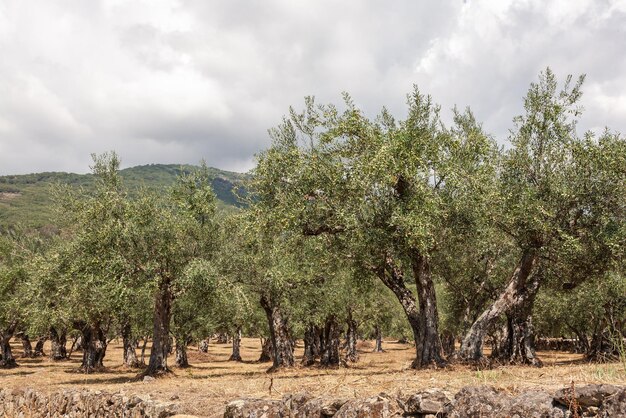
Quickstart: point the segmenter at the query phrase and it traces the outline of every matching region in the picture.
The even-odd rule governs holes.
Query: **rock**
[[[151,376],[144,376],[143,381],[145,383],[155,381],[155,378]]]
[[[565,418],[567,409],[560,406],[554,406],[553,397],[548,392],[542,391],[532,390],[530,391],[525,391],[514,397],[506,409],[506,414],[512,417],[547,418]]]
[[[382,394],[375,397],[371,397],[366,399],[348,401],[340,408],[334,416],[336,418],[382,418],[399,417],[403,416],[403,411],[398,401],[389,397],[384,394]]]
[[[447,416],[454,418],[475,417],[493,417],[498,411],[502,411],[508,400],[505,394],[502,394],[491,387],[482,386],[476,387],[466,387],[462,389],[456,394],[453,402],[446,407]]]
[[[306,403],[311,399],[311,395],[302,392],[300,393],[291,394],[285,395],[282,399],[282,401],[286,408],[286,409],[295,413],[297,411]]]
[[[103,391],[73,390],[63,390],[53,393],[40,393],[30,389],[17,392],[17,391],[0,390],[0,416],[14,416],[18,417],[33,416],[42,416],[76,418],[86,416],[102,417],[107,416],[143,417],[147,416],[163,418],[176,414],[178,406],[174,404],[164,404],[149,400],[143,400],[136,396],[131,399],[116,393],[110,393]]]
[[[604,418],[613,417],[626,417],[626,388],[620,388],[616,393],[610,396],[603,399],[603,404],[599,410],[599,416]]]
[[[439,389],[429,389],[409,396],[401,399],[401,401],[405,414],[413,415],[418,414],[433,414],[431,415],[443,414],[444,408],[451,403],[453,399],[452,394]]]
[[[467,387],[460,390],[455,396],[455,400],[446,409],[447,416],[451,418],[482,417],[480,418],[499,417],[538,418],[563,418],[567,417],[565,408],[553,405],[553,398],[549,393],[542,391],[525,391],[515,396],[486,386]]]
[[[581,408],[593,407],[599,407],[606,398],[613,396],[621,389],[617,386],[605,384],[592,384],[579,387],[574,387],[574,397]],[[572,389],[568,387],[557,391],[554,397],[555,401],[567,407],[570,405],[572,394]]]
[[[297,418],[328,417],[334,416],[337,412],[348,400],[344,399],[315,398],[310,400],[293,412],[293,417]]]
[[[178,400],[179,398],[180,397],[176,394],[175,394],[173,395],[169,398],[169,399],[173,401],[174,400]]]
[[[289,415],[289,412],[281,400],[252,399],[248,398],[232,401],[227,404],[224,415],[224,418],[282,418]]]

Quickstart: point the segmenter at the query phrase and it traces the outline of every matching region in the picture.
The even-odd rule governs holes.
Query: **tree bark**
[[[400,269],[396,267],[391,257],[387,257],[384,268],[378,269],[377,274],[379,278],[394,294],[400,303],[404,311],[412,331],[417,351],[418,344],[418,340],[420,335],[420,317],[418,311],[416,300],[412,292],[406,286],[404,282],[404,277]],[[417,352],[416,350],[416,360],[417,358]],[[379,349],[382,351],[382,347]]]
[[[340,333],[339,327],[335,315],[330,315],[326,320],[324,330],[325,349],[322,353],[320,362],[323,367],[336,367],[340,365],[339,345]]]
[[[240,354],[241,336],[241,328],[237,328],[236,332],[233,334],[232,339],[232,353],[228,361],[232,361],[241,362],[242,358]]]
[[[497,359],[513,364],[525,364],[541,367],[542,363],[536,356],[534,329],[532,323],[532,310],[534,303],[540,284],[539,274],[535,274],[529,282],[520,296],[520,303],[513,305],[507,314],[507,318],[506,339]]]
[[[346,344],[346,361],[354,363],[358,361],[359,357],[357,350],[357,329],[358,323],[352,318],[352,312],[349,312],[347,321]]]
[[[154,323],[152,344],[149,363],[144,375],[154,376],[158,374],[170,372],[167,363],[167,359],[170,349],[170,331],[171,311],[173,299],[169,281],[163,279],[155,296],[153,324]]]
[[[446,356],[450,356],[454,354],[455,348],[455,339],[456,341],[455,335],[450,332],[443,332],[440,338],[442,342],[442,347],[443,351]]]
[[[271,339],[271,337],[269,338],[262,339],[261,344],[262,351],[260,356],[258,362],[268,362],[273,361],[273,349]]]
[[[208,353],[209,345],[209,339],[207,338],[202,340],[201,340],[198,345],[198,351],[202,353]]]
[[[107,343],[106,336],[99,323],[91,325],[83,321],[75,321],[73,327],[81,332],[83,348],[83,355],[80,370],[86,373],[90,373],[103,367],[103,362],[106,352]]]
[[[379,325],[375,325],[375,346],[373,352],[380,353],[384,352],[382,345],[382,334],[381,329]]]
[[[121,331],[123,344],[123,362],[125,366],[132,368],[136,368],[140,367],[140,363],[136,351],[137,343],[137,339],[133,337],[132,332],[132,328],[129,321],[124,321]]]
[[[442,348],[438,330],[439,324],[436,295],[434,284],[431,274],[429,260],[418,252],[413,252],[411,259],[411,263],[414,277],[417,289],[419,305],[419,335],[416,347],[417,356],[412,365],[413,368],[421,368],[433,365],[437,366],[445,363],[442,357]]]
[[[148,340],[148,336],[144,336],[143,338],[141,351],[140,358],[140,363],[141,365],[145,365],[145,353],[147,346]]]
[[[18,335],[20,338],[22,344],[23,350],[22,357],[25,358],[33,358],[34,354],[31,342],[27,334],[21,331]]]
[[[266,314],[269,325],[271,340],[273,351],[273,367],[269,370],[274,370],[287,367],[293,367],[295,362],[293,353],[294,349],[290,335],[287,321],[278,306],[277,307],[266,294],[261,297],[261,304]]]
[[[6,368],[10,368],[17,367],[17,364],[13,356],[10,344],[10,340],[13,336],[18,325],[17,321],[13,321],[6,329],[4,329],[0,335],[0,366]]]
[[[459,354],[464,360],[479,361],[483,356],[483,340],[488,330],[500,316],[510,311],[515,305],[522,304],[526,298],[530,295],[526,290],[527,280],[531,274],[536,263],[537,258],[534,251],[528,250],[522,256],[506,287],[499,296],[478,318],[472,325],[464,337]]]
[[[66,331],[64,330],[59,334],[55,327],[51,327],[49,333],[51,344],[50,359],[56,361],[65,360],[67,359],[66,340]]]
[[[34,353],[34,357],[41,356],[45,356],[45,354],[43,350],[44,344],[47,339],[46,335],[38,338],[37,342],[35,345]]]
[[[191,336],[183,336],[176,339],[175,358],[175,363],[177,367],[181,368],[185,368],[189,367],[187,352],[187,346],[191,340]]]
[[[309,324],[305,330],[304,339],[304,353],[301,364],[304,366],[310,366],[314,364],[316,359],[315,348],[315,328],[313,324]]]

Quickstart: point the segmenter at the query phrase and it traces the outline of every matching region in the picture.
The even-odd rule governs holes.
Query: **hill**
[[[60,172],[46,172],[24,175],[14,175],[0,176],[0,229],[20,223],[28,227],[36,228],[51,224],[53,215],[51,195],[51,186],[58,183],[89,189],[93,187],[94,177],[90,174],[80,174]],[[119,171],[124,183],[131,191],[143,187],[156,190],[164,190],[173,185],[178,175],[182,172],[188,172],[195,167],[188,165],[163,164],[151,164],[127,168]],[[246,178],[245,174],[225,171],[214,168],[209,168],[212,179],[213,188],[218,200],[218,209],[226,211],[242,206],[234,192],[242,186]]]

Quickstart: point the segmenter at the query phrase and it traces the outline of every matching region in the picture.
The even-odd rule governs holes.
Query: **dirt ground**
[[[114,340],[109,346],[105,360],[106,371],[87,375],[76,372],[82,353],[76,351],[68,361],[52,362],[47,358],[25,359],[19,358],[21,347],[18,341],[12,346],[20,367],[0,371],[0,388],[20,388],[31,387],[43,392],[55,392],[62,388],[82,388],[147,395],[152,399],[181,404],[182,413],[200,416],[218,417],[223,414],[224,405],[230,400],[242,397],[257,397],[278,398],[287,393],[304,391],[313,394],[348,398],[369,396],[383,392],[391,394],[408,393],[420,389],[437,387],[455,391],[464,386],[487,384],[513,391],[529,387],[561,388],[574,381],[577,386],[589,383],[603,383],[626,384],[626,367],[621,363],[591,364],[584,362],[580,356],[561,352],[539,352],[545,366],[541,368],[510,366],[478,371],[460,365],[438,370],[410,370],[409,366],[414,354],[414,347],[386,340],[383,345],[385,353],[372,353],[373,342],[365,341],[359,343],[360,360],[357,364],[333,370],[297,367],[292,370],[268,374],[269,363],[256,363],[260,353],[260,341],[256,339],[242,339],[243,364],[227,361],[231,351],[230,345],[211,343],[207,354],[199,353],[195,347],[189,346],[190,368],[182,369],[173,368],[174,372],[171,376],[148,382],[136,381],[137,371],[121,367],[122,351],[120,342]],[[300,342],[295,354],[300,357],[303,349]]]

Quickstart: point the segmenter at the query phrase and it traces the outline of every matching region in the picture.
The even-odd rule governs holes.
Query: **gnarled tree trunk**
[[[259,356],[258,362],[269,362],[273,360],[273,349],[272,345],[271,338],[262,338],[261,341],[261,349],[262,347],[260,358]]]
[[[232,339],[232,353],[229,359],[229,361],[235,361],[239,362],[243,360],[240,354],[241,336],[241,328],[237,328],[236,332],[233,334]]]
[[[506,339],[496,359],[513,364],[526,364],[536,366],[541,366],[542,362],[536,357],[534,330],[532,324],[532,310],[535,298],[540,284],[539,275],[535,274],[523,291],[520,295],[520,303],[513,305],[507,314],[507,318]]]
[[[310,366],[314,364],[316,356],[315,351],[315,329],[313,324],[309,324],[305,330],[304,339],[304,353],[301,364],[304,366]]]
[[[22,357],[25,358],[33,358],[34,354],[31,342],[27,334],[23,332],[21,332],[16,335],[20,338],[22,345],[23,350]]]
[[[329,367],[334,367],[339,366],[340,362],[339,349],[339,342],[340,332],[335,315],[330,315],[326,320],[324,330],[325,350],[322,352],[320,362],[322,366]]]
[[[411,263],[417,289],[419,304],[419,336],[416,347],[417,356],[412,365],[413,368],[420,368],[432,365],[440,365],[444,363],[442,356],[442,348],[438,328],[438,315],[435,289],[431,274],[429,261],[426,257],[417,252],[413,252],[411,259]]]
[[[191,336],[183,336],[176,339],[176,346],[175,351],[176,355],[175,358],[175,362],[176,366],[180,368],[184,368],[189,367],[187,352],[187,346],[191,341]]]
[[[201,340],[198,345],[198,351],[202,353],[208,353],[209,345],[209,340],[210,339],[206,338],[202,340]]]
[[[377,270],[377,274],[379,278],[394,294],[400,303],[404,311],[412,331],[415,344],[417,349],[420,336],[420,318],[415,297],[411,291],[405,286],[403,274],[390,257],[386,258],[385,267]],[[380,349],[382,352],[382,345]],[[417,359],[417,351],[416,356]]]
[[[128,367],[135,368],[140,367],[140,363],[136,351],[137,344],[137,340],[132,334],[132,329],[131,325],[129,321],[125,321],[122,326],[121,330],[123,345],[123,364]]]
[[[152,376],[170,371],[167,364],[167,359],[170,349],[170,326],[173,297],[170,287],[170,282],[162,279],[155,297],[153,323],[153,334],[151,352],[148,366],[144,374]]]
[[[51,327],[49,332],[49,336],[51,343],[50,359],[56,361],[65,360],[67,359],[66,340],[66,331],[62,330],[60,334],[55,327]]]
[[[375,335],[375,346],[373,350],[373,352],[380,353],[384,352],[382,345],[382,333],[381,329],[379,325],[375,325],[374,333]]]
[[[273,353],[273,365],[271,370],[275,370],[279,368],[289,367],[293,367],[295,362],[293,353],[294,349],[290,335],[287,322],[278,306],[272,303],[271,299],[266,295],[261,296],[261,304],[266,314],[269,324]]]
[[[483,341],[486,334],[495,321],[502,315],[509,312],[513,307],[524,303],[525,299],[531,295],[526,289],[527,280],[531,274],[536,262],[537,258],[534,251],[528,250],[522,256],[506,287],[495,302],[484,311],[472,325],[464,337],[459,354],[463,359],[476,361],[481,359],[483,355]]]
[[[17,367],[17,364],[13,356],[10,344],[10,340],[13,336],[15,332],[17,325],[17,321],[14,321],[5,329],[0,334],[0,367],[10,368]]]
[[[352,312],[349,312],[347,321],[346,344],[346,362],[357,362],[359,357],[357,350],[357,323],[352,316]]]
[[[455,341],[456,339],[454,334],[450,332],[445,332],[441,335],[440,339],[442,343],[442,347],[443,351],[446,356],[450,356],[454,353],[455,349]]]
[[[89,373],[103,367],[103,360],[106,353],[107,343],[106,336],[99,323],[91,325],[83,321],[75,321],[73,327],[81,332],[83,348],[83,356],[80,370],[86,373]]]
[[[33,357],[41,356],[45,356],[45,354],[43,350],[44,344],[47,339],[47,336],[43,336],[39,337],[36,344],[35,345]]]

